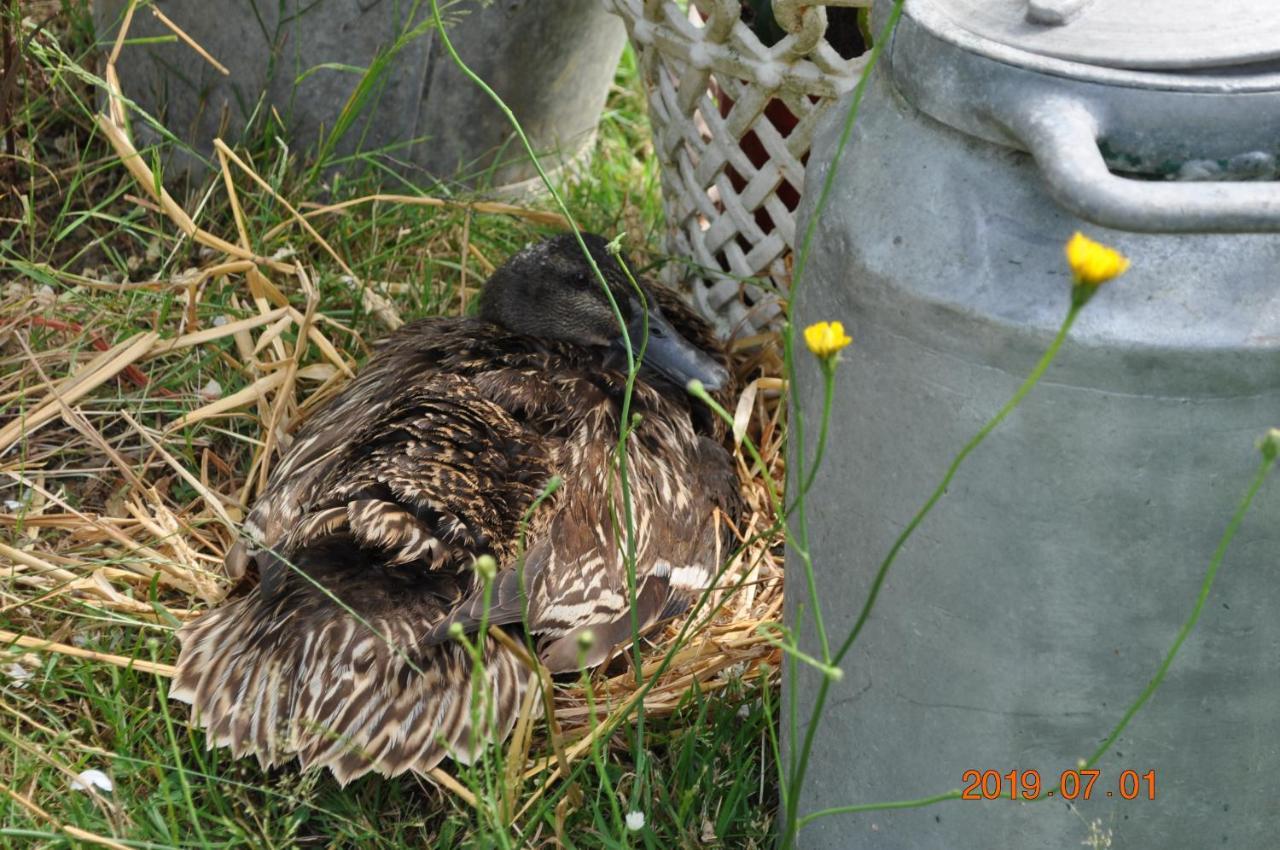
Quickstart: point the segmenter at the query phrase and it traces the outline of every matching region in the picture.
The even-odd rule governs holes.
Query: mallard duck
[[[485,602],[476,559],[489,554],[499,567],[492,581],[488,620],[522,642],[531,639],[543,664],[554,674],[599,664],[633,638],[615,457],[626,374],[620,326],[576,239],[568,234],[519,251],[484,284],[477,318],[429,318],[408,324],[385,340],[346,390],[303,425],[244,522],[243,536],[226,558],[230,575],[260,576],[246,593],[182,627],[173,697],[190,703],[209,743],[273,766],[296,758],[304,768],[325,766],[343,783],[372,771],[386,775],[428,771],[446,757],[467,762],[487,739],[507,736],[532,674],[517,654],[490,635],[478,636]],[[601,237],[583,236],[638,345],[647,315],[649,340],[631,405],[637,421],[627,447],[636,542],[636,619],[642,631],[682,611],[710,582],[729,550],[728,524],[739,511],[740,497],[722,426],[684,388],[692,377],[723,394],[731,388],[726,355],[709,327],[671,291],[644,280],[642,303]],[[471,662],[457,630],[479,645],[494,710],[482,729],[473,729]],[[554,475],[561,485],[535,507]]]

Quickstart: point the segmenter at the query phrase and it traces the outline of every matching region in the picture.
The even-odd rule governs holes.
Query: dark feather
[[[342,394],[304,425],[245,522],[246,540],[227,557],[230,570],[254,566],[262,581],[244,596],[184,627],[173,696],[192,703],[210,742],[274,765],[295,757],[305,766],[327,766],[344,782],[367,772],[427,771],[446,756],[468,759],[483,741],[507,734],[530,675],[515,657],[486,637],[484,678],[494,693],[494,712],[475,727],[469,659],[448,633],[453,623],[474,634],[482,621],[531,637],[553,671],[577,669],[579,634],[589,628],[597,638],[587,663],[595,663],[633,637],[615,452],[625,379],[601,348],[523,335],[479,319],[427,319],[408,324],[380,345],[375,356]],[[650,376],[637,383],[631,408],[641,417],[627,448],[636,537],[636,619],[642,630],[681,610],[705,587],[730,549],[726,523],[741,507],[720,421],[699,415],[685,391]],[[671,293],[653,287],[664,314],[683,335],[724,363],[726,358],[710,329]],[[485,615],[483,590],[472,564],[486,554],[500,565]],[[552,475],[562,478],[562,486],[533,511]]]

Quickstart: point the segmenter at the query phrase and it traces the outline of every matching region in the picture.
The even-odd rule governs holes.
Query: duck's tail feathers
[[[447,757],[469,764],[488,740],[503,740],[513,725],[531,675],[520,659],[491,638],[486,641],[483,672],[474,678],[467,649],[455,642],[423,647],[409,622],[361,621],[335,609],[264,613],[256,589],[249,596],[209,613],[179,630],[181,649],[170,697],[193,704],[197,722],[206,730],[208,747],[228,746],[236,756],[254,754],[263,766],[277,765],[296,757],[304,768],[327,766],[342,785],[371,771],[390,776],[409,771],[425,773]]]

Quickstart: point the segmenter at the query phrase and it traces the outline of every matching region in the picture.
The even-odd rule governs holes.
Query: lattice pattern
[[[697,306],[726,333],[749,334],[770,326],[779,314],[796,236],[794,210],[798,204],[806,160],[816,122],[833,103],[855,85],[866,55],[845,59],[826,40],[828,20],[825,6],[869,6],[871,0],[774,1],[774,15],[787,36],[773,46],[765,46],[742,18],[748,0],[690,0],[688,13],[671,0],[605,0],[605,4],[624,19],[648,85],[650,117],[662,173],[668,249],[674,256],[692,258],[695,268],[670,266],[671,276],[691,278]]]

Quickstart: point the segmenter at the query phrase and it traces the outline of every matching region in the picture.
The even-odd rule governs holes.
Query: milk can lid
[[[1044,56],[1117,69],[1198,71],[1280,60],[1280,2],[1273,0],[1142,0],[914,0],[908,4],[909,13],[942,16],[953,26],[984,40]]]

